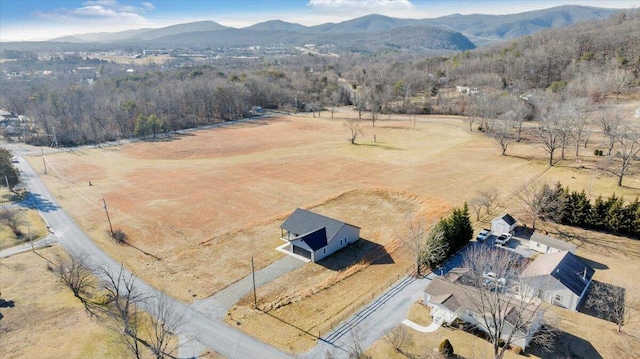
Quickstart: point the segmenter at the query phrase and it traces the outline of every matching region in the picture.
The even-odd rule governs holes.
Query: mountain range
[[[227,27],[212,21],[201,21],[153,29],[141,29],[110,33],[89,33],[49,40],[54,42],[93,43],[151,46],[167,48],[176,47],[218,47],[300,45],[308,43],[331,44],[340,49],[363,51],[375,49],[450,50],[460,51],[534,33],[549,28],[565,27],[582,21],[606,18],[621,10],[581,6],[567,5],[552,8],[507,15],[457,14],[427,19],[405,19],[376,15],[369,15],[338,23],[329,23],[313,26],[308,26],[276,20],[264,22],[243,28]]]

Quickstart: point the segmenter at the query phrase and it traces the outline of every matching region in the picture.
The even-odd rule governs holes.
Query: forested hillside
[[[0,80],[0,107],[32,118],[34,132],[22,135],[21,139],[48,145],[55,127],[58,144],[75,145],[133,136],[150,134],[148,123],[155,122],[154,131],[166,131],[249,116],[252,106],[289,111],[316,111],[351,104],[375,119],[380,113],[442,113],[467,115],[486,127],[485,119],[510,117],[516,124],[539,115],[540,107],[532,112],[532,103],[523,103],[521,97],[536,93],[561,95],[563,101],[579,98],[596,104],[608,93],[620,93],[637,86],[640,69],[640,12],[628,11],[603,21],[591,21],[561,30],[549,30],[483,49],[462,52],[454,56],[428,58],[397,52],[367,54],[347,53],[337,57],[310,53],[294,56],[267,56],[246,59],[222,58],[205,65],[195,62],[177,68],[170,64],[129,66],[133,72],[127,73],[122,65],[88,58],[70,56],[37,59],[33,53],[14,53],[16,61],[4,63],[2,68],[10,71],[35,70],[52,71],[53,75],[24,78],[2,76]],[[452,99],[440,95],[457,85],[466,85],[479,91],[481,95]],[[426,35],[410,27],[391,30],[401,32],[408,43],[425,41]],[[382,35],[371,41],[387,42]]]

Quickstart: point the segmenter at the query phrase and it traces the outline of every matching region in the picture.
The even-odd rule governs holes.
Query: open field
[[[259,225],[282,219],[295,208],[309,206],[353,189],[384,188],[406,191],[430,198],[439,198],[458,206],[477,190],[490,184],[510,193],[543,167],[543,161],[507,157],[502,158],[491,140],[476,132],[469,133],[464,122],[452,117],[425,117],[415,123],[399,120],[379,121],[375,129],[368,126],[359,145],[349,145],[342,120],[312,117],[308,115],[263,119],[179,135],[157,142],[143,142],[119,147],[83,149],[48,155],[49,174],[43,177],[52,193],[97,243],[147,281],[183,300],[201,299],[247,275],[250,270],[250,257],[254,256],[259,269],[282,256],[273,249],[278,242],[279,230],[262,234],[262,241],[246,235],[234,235]],[[105,232],[109,227],[102,206],[102,198],[106,199],[113,226],[126,232],[135,248],[111,244]],[[31,157],[31,164],[42,172],[41,158]],[[371,141],[375,132],[378,142]]]
[[[230,311],[229,322],[265,341],[292,352],[304,351],[314,344],[313,332],[350,309],[348,304],[365,299],[374,290],[369,282],[383,283],[403,273],[411,262],[397,240],[403,223],[418,211],[435,218],[475,196],[475,190],[492,186],[499,189],[501,207],[518,216],[521,205],[513,196],[532,177],[552,183],[558,181],[574,190],[584,188],[593,198],[615,192],[631,199],[639,194],[638,173],[630,173],[621,189],[612,175],[592,171],[598,161],[592,150],[601,146],[596,133],[578,159],[568,150],[567,159],[548,169],[546,153],[536,144],[514,143],[504,157],[495,142],[477,131],[469,132],[466,119],[452,116],[385,116],[372,127],[370,122],[364,122],[364,136],[351,146],[341,118],[358,116],[356,112],[341,111],[332,120],[326,111],[320,119],[307,114],[259,119],[175,135],[162,139],[112,147],[75,149],[47,155],[48,173],[43,179],[59,202],[103,249],[147,281],[180,300],[191,301],[205,298],[249,274],[252,256],[258,270],[284,256],[273,249],[281,243],[278,226],[295,207],[311,208],[362,227],[364,241],[383,247],[392,263],[381,265],[358,263],[354,265],[310,264],[259,288],[260,305],[271,310],[268,315],[251,309],[248,297]],[[131,246],[117,246],[107,238],[108,223],[101,201],[105,197],[114,228],[126,232]],[[36,155],[28,160],[42,174],[42,159]],[[278,328],[278,338],[265,337],[271,328]],[[328,308],[326,304],[343,295],[345,299]],[[307,283],[320,283],[320,291]]]
[[[75,298],[70,290],[57,280],[55,275],[47,269],[47,263],[44,257],[50,260],[55,260],[57,254],[64,254],[62,247],[52,247],[37,251],[42,257],[30,252],[3,259],[0,263],[0,299],[0,334],[2,345],[2,356],[9,358],[129,358],[130,354],[124,346],[118,342],[118,337],[89,317],[80,301]]]

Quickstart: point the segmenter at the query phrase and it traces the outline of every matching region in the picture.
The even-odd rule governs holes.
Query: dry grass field
[[[230,323],[241,322],[240,329],[293,353],[308,349],[315,341],[302,331],[312,332],[349,309],[349,304],[367,297],[373,290],[364,277],[381,284],[403,273],[412,262],[397,240],[405,222],[418,211],[434,219],[475,196],[479,188],[498,187],[502,206],[518,217],[522,205],[512,195],[534,176],[551,183],[558,181],[574,190],[584,188],[592,197],[614,193],[631,199],[640,193],[640,180],[636,172],[625,178],[625,187],[618,188],[613,176],[592,170],[598,160],[592,153],[601,141],[594,133],[587,149],[582,149],[578,159],[568,150],[567,158],[548,170],[545,150],[536,144],[514,143],[503,157],[496,142],[476,131],[470,133],[465,118],[449,116],[385,116],[372,127],[370,121],[364,122],[364,136],[357,139],[357,145],[350,145],[343,118],[357,116],[356,112],[340,111],[333,120],[326,111],[321,118],[305,114],[260,119],[174,135],[167,138],[108,147],[65,150],[47,155],[49,174],[42,176],[50,191],[83,229],[107,252],[145,280],[183,301],[195,301],[209,296],[249,274],[252,256],[258,270],[284,256],[273,249],[281,243],[279,225],[295,207],[309,208],[362,227],[363,242],[384,248],[388,256],[386,264],[344,262],[309,264],[258,289],[261,302],[271,315],[251,310],[247,297],[230,311]],[[107,237],[108,224],[101,199],[105,198],[113,225],[128,235],[130,246],[115,245]],[[42,158],[35,156],[27,160],[42,174]],[[263,337],[272,328],[278,328],[278,339]],[[340,295],[345,297],[331,308],[326,305]],[[432,341],[437,347],[442,335]]]
[[[0,326],[1,356],[7,358],[129,358],[130,354],[124,346],[118,342],[117,336],[89,318],[82,305],[73,295],[69,289],[57,280],[55,275],[47,269],[47,262],[43,257],[54,261],[57,254],[64,254],[64,250],[59,246],[37,251],[40,256],[30,252],[0,260]]]
[[[98,149],[80,149],[48,155],[49,173],[43,177],[53,195],[99,245],[146,280],[183,300],[201,299],[249,274],[251,256],[255,257],[257,267],[262,268],[282,255],[272,249],[278,244],[279,230],[263,231],[259,240],[245,231],[261,230],[254,227],[282,219],[295,208],[309,206],[354,189],[388,188],[461,205],[475,190],[491,184],[508,194],[545,166],[540,161],[501,156],[492,141],[476,132],[469,133],[464,122],[452,117],[426,117],[415,123],[401,120],[379,121],[374,129],[368,124],[359,145],[349,145],[343,120],[311,117],[307,115],[264,119],[173,136],[165,140]],[[114,227],[125,231],[134,247],[112,245],[105,232],[109,226],[102,206],[102,198],[106,199]],[[42,173],[41,159],[34,156],[28,160]],[[378,142],[372,142],[375,133]]]

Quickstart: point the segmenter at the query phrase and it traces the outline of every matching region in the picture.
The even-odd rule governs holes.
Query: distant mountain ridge
[[[417,51],[422,50],[469,50],[475,47],[534,33],[545,29],[569,26],[581,21],[606,18],[621,10],[585,6],[567,5],[552,8],[507,15],[484,15],[480,14],[464,15],[456,14],[430,19],[406,19],[394,18],[381,15],[369,15],[337,23],[328,23],[312,26],[308,26],[276,20],[267,21],[242,28],[227,27],[212,21],[202,21],[176,25],[155,29],[141,29],[110,33],[82,34],[51,40],[61,42],[83,43],[81,42],[136,44],[168,47],[183,46],[238,46],[255,45],[259,46],[280,45],[299,45],[305,43],[331,43],[343,48],[371,49],[378,45],[384,48],[401,48],[410,47]],[[440,38],[424,39],[425,36],[439,36]]]

